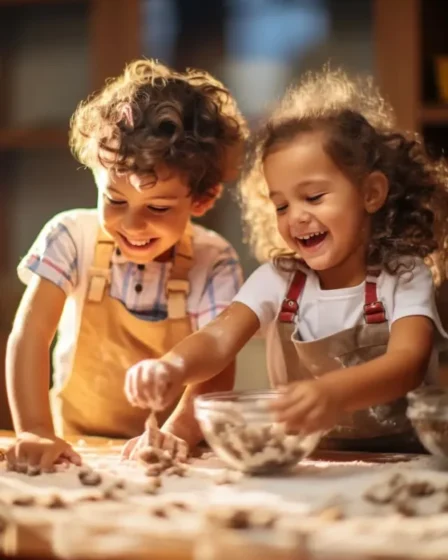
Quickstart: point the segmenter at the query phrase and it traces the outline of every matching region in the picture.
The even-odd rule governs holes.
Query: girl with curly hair
[[[298,86],[290,90],[255,139],[248,170],[241,184],[242,201],[251,240],[258,256],[268,261],[253,273],[232,303],[218,318],[177,346],[160,360],[140,362],[128,372],[125,385],[129,400],[137,405],[166,406],[185,383],[202,382],[223,369],[259,329],[267,333],[268,367],[272,384],[281,390],[271,406],[278,419],[292,429],[307,432],[328,430],[321,445],[339,449],[407,451],[421,449],[406,417],[406,394],[431,378],[437,371],[436,337],[445,337],[434,303],[434,282],[424,259],[437,254],[439,259],[432,259],[434,273],[439,280],[443,274],[447,218],[447,166],[428,157],[421,139],[397,131],[391,110],[369,80],[351,80],[341,71],[325,70],[319,74],[307,74]]]
[[[49,470],[58,459],[79,462],[79,457],[62,437],[69,435],[94,435],[133,439],[125,446],[124,457],[134,456],[140,446],[152,442],[182,458],[202,437],[193,412],[194,395],[213,389],[231,389],[235,377],[232,360],[211,381],[187,387],[179,401],[158,417],[160,431],[153,423],[150,431],[144,431],[147,412],[129,405],[124,393],[125,371],[141,359],[162,357],[172,346],[219,314],[231,301],[241,285],[241,272],[237,256],[227,240],[189,221],[211,209],[220,194],[223,182],[236,179],[243,159],[246,126],[227,88],[208,74],[194,69],[179,74],[156,62],[143,59],[129,64],[121,76],[106,83],[103,89],[79,105],[71,121],[70,142],[74,154],[94,175],[98,191],[98,207],[91,210],[78,209],[61,213],[48,222],[18,268],[19,276],[27,285],[7,346],[7,387],[18,442],[6,454],[12,469],[40,468]],[[58,337],[53,356],[54,377],[50,400],[48,393],[50,368],[49,352],[56,330]]]

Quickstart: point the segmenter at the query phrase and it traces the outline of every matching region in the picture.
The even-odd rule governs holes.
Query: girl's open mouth
[[[311,233],[306,235],[295,238],[298,243],[302,246],[307,248],[311,248],[316,246],[320,244],[326,237],[328,232],[317,232]]]

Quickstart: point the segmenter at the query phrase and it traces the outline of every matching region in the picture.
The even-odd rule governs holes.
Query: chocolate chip
[[[395,507],[396,511],[406,517],[413,517],[417,515],[417,513],[415,509],[409,501],[404,500],[400,500],[395,502]]]
[[[145,265],[143,264],[138,264],[137,266],[138,270],[142,271],[145,270]]]
[[[100,474],[90,469],[84,469],[78,472],[78,477],[81,483],[85,486],[97,486],[101,484],[102,480]]]
[[[139,283],[137,283],[134,288],[137,293],[140,293],[141,292],[143,288],[141,284]]]
[[[436,491],[435,487],[431,483],[424,481],[420,482],[415,482],[409,483],[407,487],[409,495],[413,497],[427,497],[433,495]]]
[[[28,495],[21,495],[14,497],[11,502],[13,505],[26,507],[31,506],[35,504],[35,500],[34,496]]]
[[[54,494],[56,495],[51,495],[47,497],[42,501],[41,505],[50,509],[61,509],[66,507],[66,504],[61,497],[61,496]]]
[[[228,521],[228,527],[235,529],[245,529],[250,528],[250,517],[248,512],[241,510],[236,510],[230,517]]]
[[[162,518],[168,518],[168,515],[166,510],[160,507],[161,508],[156,508],[151,512],[155,517]]]

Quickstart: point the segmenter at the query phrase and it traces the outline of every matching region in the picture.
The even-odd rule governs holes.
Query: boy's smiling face
[[[130,261],[139,264],[144,264],[154,260],[164,260],[169,258],[171,249],[182,237],[191,215],[199,215],[208,209],[211,200],[200,202],[193,199],[186,179],[178,173],[167,170],[159,170],[156,183],[152,177],[146,178],[133,175],[119,176],[105,169],[95,170],[95,176],[98,189],[98,207],[100,222],[105,231],[114,238],[123,255]]]

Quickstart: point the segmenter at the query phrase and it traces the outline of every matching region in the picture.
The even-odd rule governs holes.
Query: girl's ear
[[[223,186],[219,184],[208,192],[207,196],[202,197],[197,199],[193,201],[192,206],[191,214],[195,217],[199,217],[205,214],[209,210],[213,207],[216,201],[222,194]]]
[[[387,198],[389,190],[389,182],[386,176],[381,171],[374,171],[368,176],[363,185],[364,199],[364,205],[365,209],[369,214],[373,214],[379,210],[384,204]]]

